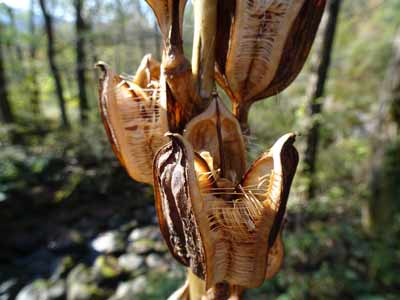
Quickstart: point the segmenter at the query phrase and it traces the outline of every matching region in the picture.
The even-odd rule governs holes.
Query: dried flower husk
[[[163,42],[162,75],[165,80],[165,88],[168,99],[168,119],[170,132],[182,132],[186,124],[194,116],[205,108],[197,94],[193,78],[191,64],[184,55],[182,37],[182,32],[183,16],[186,3],[186,0],[146,0],[156,16],[162,35]]]
[[[191,120],[187,125],[184,132],[184,136],[192,146],[195,152],[207,154],[212,161],[209,169],[217,171],[213,175],[217,181],[221,177],[227,179],[235,185],[240,181],[246,170],[246,151],[245,144],[238,121],[223,103],[217,94],[213,94],[212,101],[206,110]]]
[[[174,39],[179,39],[181,42],[181,35],[183,23],[183,17],[186,4],[187,0],[145,0],[152,9],[157,19],[162,36],[164,44],[164,49],[170,47],[171,38]],[[171,37],[171,35],[176,35],[176,37]],[[171,30],[174,29],[174,32]]]
[[[164,136],[168,129],[165,104],[161,99],[164,93],[160,88],[159,68],[160,64],[147,54],[142,61],[140,68],[134,77],[118,75],[104,63],[99,63],[98,67],[104,71],[104,77],[100,80],[99,103],[101,116],[110,142],[115,154],[130,176],[135,180],[149,184],[153,184],[152,165],[155,152],[169,140]]]
[[[154,177],[154,186],[157,214],[161,231],[167,244],[172,254],[179,262],[188,267],[200,278],[205,278],[205,256],[203,243],[207,244],[209,242],[201,238],[199,228],[200,224],[196,221],[195,212],[203,208],[194,209],[193,206],[202,205],[201,197],[194,169],[195,159],[199,161],[198,165],[206,168],[206,163],[202,161],[200,156],[195,156],[190,144],[177,134],[170,134],[171,141],[159,150],[155,156],[153,169]]]
[[[279,93],[294,80],[302,68],[311,48],[325,5],[326,0],[276,0],[258,1],[237,0],[234,5],[227,3],[221,4],[224,15],[221,19],[217,38],[219,50],[217,54],[217,81],[225,90],[233,102],[235,115],[240,115],[240,119],[247,118],[247,111],[253,102]]]
[[[192,269],[193,273],[205,280],[207,289],[216,284],[225,281],[232,285],[247,287],[256,287],[262,284],[265,278],[270,278],[279,270],[283,259],[283,250],[281,239],[277,237],[280,234],[289,190],[298,162],[298,155],[293,143],[295,138],[294,134],[287,134],[280,138],[268,152],[260,157],[245,174],[240,184],[230,187],[219,187],[207,161],[195,153],[190,143],[180,135],[175,134],[170,136],[171,142],[159,150],[155,158],[154,175],[157,212],[162,233],[173,255],[182,263]]]

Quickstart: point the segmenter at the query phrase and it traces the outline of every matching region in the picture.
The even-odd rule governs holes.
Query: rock
[[[66,293],[66,286],[64,281],[54,281],[56,282],[52,282],[50,287],[49,287],[47,292],[48,300],[58,300],[65,299]]]
[[[16,300],[43,300],[47,299],[46,294],[46,285],[44,280],[38,280],[24,287],[18,294],[16,298]]]
[[[142,293],[144,293],[146,289],[147,283],[146,276],[142,275],[130,281],[120,283],[118,286],[116,293],[110,298],[107,300],[138,300],[139,298],[138,296]]]
[[[141,240],[140,240],[130,243],[127,250],[128,252],[142,255],[147,254],[151,252],[154,252],[156,247],[156,243],[153,240],[143,239]]]
[[[110,231],[100,235],[95,239],[91,242],[91,246],[95,251],[106,254],[119,253],[123,252],[125,247],[124,239],[122,235],[122,234],[117,231]]]
[[[19,287],[18,280],[13,278],[0,283],[0,300],[9,300],[14,299],[14,296]]]
[[[133,230],[130,234],[128,238],[128,241],[133,242],[144,239],[155,240],[162,240],[162,237],[159,228],[156,226],[146,226],[148,227],[137,228]]]
[[[42,279],[39,279],[24,287],[17,295],[16,300],[61,300],[65,299],[66,293],[65,283],[62,281],[48,282]]]
[[[75,282],[85,283],[89,283],[93,282],[93,277],[88,267],[81,263],[74,267],[68,275],[67,278],[67,285],[69,285]]]
[[[154,253],[152,253],[147,256],[145,261],[148,267],[155,270],[164,272],[168,271],[169,267],[169,265],[165,259],[159,255]]]
[[[93,277],[98,283],[102,284],[108,281],[108,282],[117,280],[122,274],[122,268],[119,266],[118,261],[115,257],[111,256],[99,256],[96,260],[93,267],[92,272]]]
[[[56,268],[51,277],[51,280],[58,280],[66,277],[70,270],[74,267],[75,263],[73,258],[70,256],[66,256],[62,258],[61,258],[58,263]]]
[[[111,296],[112,292],[109,290],[103,289],[97,286],[95,282],[92,274],[89,268],[82,264],[78,264],[69,274],[67,278],[67,300],[102,300],[106,299]]]
[[[131,272],[135,272],[139,270],[140,268],[144,267],[144,262],[145,262],[143,257],[134,253],[130,253],[122,255],[118,259],[118,263],[121,268],[126,271]]]
[[[68,289],[67,300],[104,300],[108,298],[112,295],[112,292],[109,290],[102,289],[98,287],[94,284],[87,284],[75,283],[68,287]]]

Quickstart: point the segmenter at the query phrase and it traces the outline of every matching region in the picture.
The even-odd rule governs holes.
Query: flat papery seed
[[[111,143],[117,156],[131,177],[138,181],[151,184],[153,183],[152,169],[152,164],[155,152],[169,140],[164,135],[168,130],[166,118],[166,111],[160,100],[162,92],[157,82],[151,80],[145,89],[142,88],[133,82],[128,80],[127,76],[118,76],[111,70],[106,65],[102,65],[105,72],[104,79],[101,80],[100,97],[99,101],[102,118]]]

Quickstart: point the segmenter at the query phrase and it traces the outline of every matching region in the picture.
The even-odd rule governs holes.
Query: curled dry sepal
[[[248,168],[246,162],[246,143],[242,132],[248,130],[247,117],[250,106],[256,101],[282,91],[299,73],[309,53],[325,4],[325,0],[275,0],[257,1],[239,0],[233,1],[201,2],[198,7],[205,11],[195,27],[202,32],[195,34],[197,47],[193,67],[185,57],[182,44],[182,23],[186,0],[147,0],[158,20],[163,41],[163,55],[161,64],[149,55],[144,57],[135,76],[119,76],[104,63],[97,64],[103,71],[100,86],[99,106],[103,122],[114,152],[131,177],[138,181],[154,185],[158,219],[163,236],[173,256],[190,270],[190,274],[204,281],[208,299],[228,299],[229,295],[238,297],[244,288],[257,287],[277,273],[281,267],[284,255],[281,234],[288,195],[298,162],[298,153],[294,147],[295,135],[291,133],[284,135],[266,152]],[[232,103],[232,112],[224,105],[212,84],[214,80],[224,89]],[[189,286],[185,285],[170,299],[187,299]],[[210,22],[202,29],[203,21],[215,16],[216,20]],[[213,64],[201,60],[215,58],[215,78]],[[210,40],[213,46],[202,45]],[[228,292],[227,298],[221,295]],[[217,35],[210,38],[209,33]]]

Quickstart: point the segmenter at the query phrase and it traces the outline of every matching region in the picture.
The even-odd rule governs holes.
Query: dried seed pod
[[[154,185],[157,214],[161,231],[172,255],[181,263],[186,266],[190,267],[194,274],[201,278],[205,278],[205,257],[203,243],[208,243],[200,237],[199,227],[201,225],[196,222],[194,206],[201,205],[201,201],[194,168],[195,157],[190,145],[177,135],[170,135],[172,140],[158,151],[155,157],[153,169],[154,177]],[[207,166],[201,160],[198,165],[205,167]]]
[[[247,112],[252,102],[278,93],[288,86],[295,78],[302,68],[311,48],[325,5],[326,0],[279,0],[255,1],[239,0],[233,5],[224,5],[225,16],[217,34],[219,45],[228,43],[229,47],[221,47],[217,55],[218,82],[226,91],[233,101],[235,114],[240,120],[247,119]],[[230,35],[225,34],[230,30]]]
[[[160,68],[161,66],[159,62],[153,58],[151,54],[146,54],[143,58],[137,70],[135,75],[132,79],[133,82],[137,85],[144,89],[145,89],[153,82],[157,85],[159,84],[157,83],[160,79]]]
[[[184,11],[186,4],[186,0],[146,0],[146,1],[152,9],[157,19],[162,36],[164,44],[164,48],[168,48],[170,45],[167,44],[171,38],[176,41],[181,40],[181,36],[183,21],[183,17]],[[170,35],[175,35],[175,37],[171,37]],[[170,30],[174,28],[174,31]]]
[[[186,280],[184,284],[172,294],[169,296],[167,300],[190,300],[190,289],[189,280]]]
[[[265,279],[270,279],[277,274],[282,266],[284,257],[284,249],[282,240],[280,235],[279,235],[273,245],[268,252],[267,261],[267,265],[266,270]]]
[[[241,183],[232,187],[215,186],[215,181],[206,161],[194,153],[191,144],[179,135],[171,135],[172,142],[163,147],[156,155],[154,167],[157,210],[161,229],[171,251],[178,260],[191,268],[196,275],[205,279],[207,289],[216,284],[225,281],[231,284],[246,287],[257,287],[267,278],[273,276],[280,268],[283,257],[283,247],[279,238],[289,190],[298,162],[297,152],[293,146],[294,134],[287,134],[278,140],[269,152],[256,161],[244,176]]]
[[[104,75],[100,82],[100,88],[99,103],[102,120],[111,144],[116,155],[131,177],[138,181],[151,184],[153,183],[152,169],[152,164],[155,152],[169,140],[164,135],[168,130],[165,106],[160,99],[163,93],[160,89],[157,73],[157,63],[148,56],[146,56],[143,61],[144,67],[139,69],[137,75],[133,78],[118,76],[105,63],[99,63],[98,67],[104,71]]]
[[[213,165],[209,169],[218,171],[219,177],[228,179],[234,184],[238,184],[246,169],[246,152],[245,145],[238,121],[226,107],[218,96],[215,93],[212,101],[205,111],[191,120],[187,125],[184,132],[184,136],[190,143],[195,151],[199,153],[206,151],[212,160]]]
[[[162,75],[165,80],[165,88],[168,98],[168,115],[169,129],[173,132],[182,132],[186,123],[203,108],[200,99],[197,95],[194,84],[190,62],[186,58],[184,55],[182,40],[182,30],[183,16],[186,0],[146,0],[156,15],[163,39]]]

